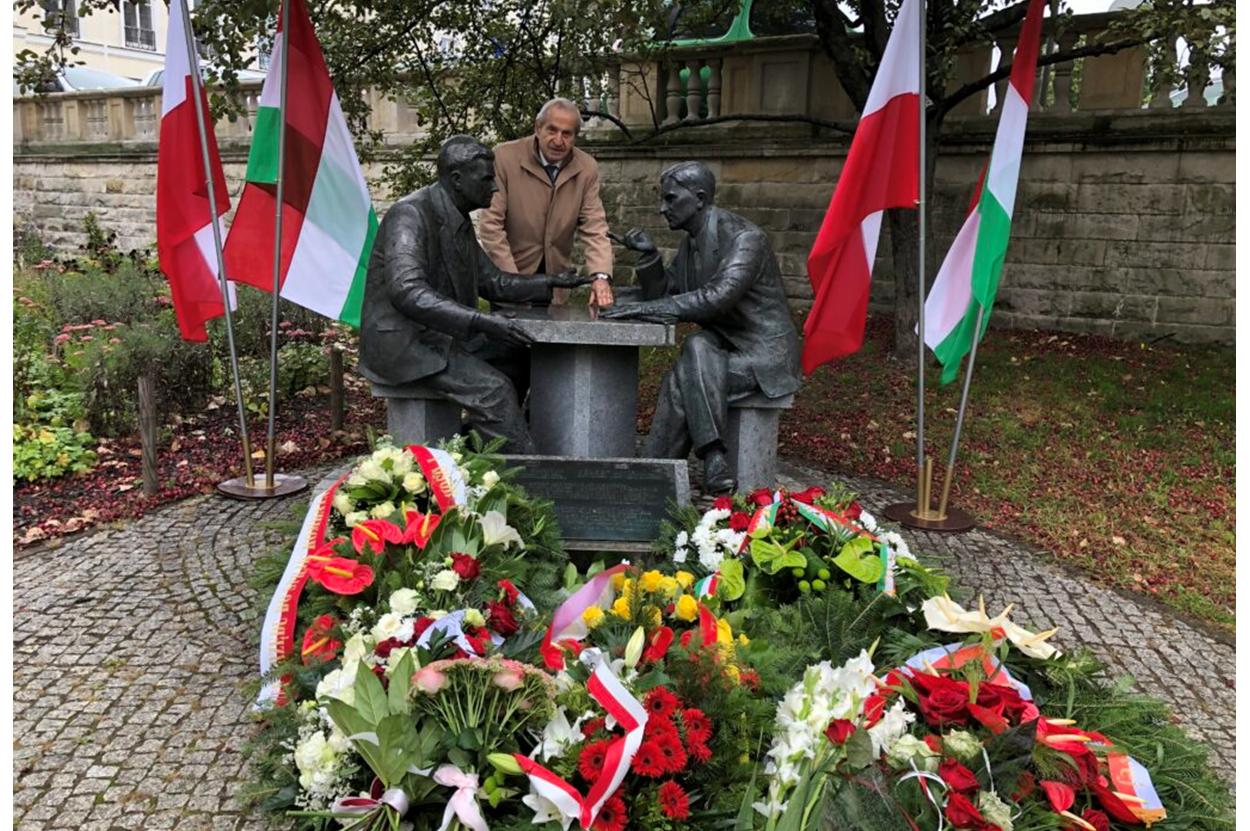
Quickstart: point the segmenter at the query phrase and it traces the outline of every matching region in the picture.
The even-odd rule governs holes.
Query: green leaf
[[[355,708],[362,718],[372,725],[376,725],[390,713],[387,698],[380,681],[374,674],[363,667],[357,670],[355,685]]]
[[[378,756],[379,768],[374,771],[387,787],[395,786],[402,780],[411,764],[418,760],[421,746],[411,718],[403,713],[386,716],[376,727],[379,739]]]
[[[718,593],[723,593],[725,601],[735,601],[743,596],[746,586],[742,561],[732,558],[727,558],[720,564],[720,576]]]
[[[881,578],[884,567],[876,553],[871,541],[866,537],[858,537],[846,544],[832,562],[840,568],[854,578],[864,583],[875,583]]]
[[[849,763],[856,769],[862,769],[873,763],[874,755],[872,741],[867,730],[861,728],[852,733],[848,739],[845,747]]]
[[[758,568],[768,574],[773,575],[786,568],[802,567],[806,566],[806,559],[801,552],[790,550],[789,546],[778,543],[770,539],[754,539],[750,547],[752,559]]]
[[[387,690],[390,714],[405,714],[409,712],[410,706],[407,699],[412,677],[416,668],[413,654],[410,650],[405,652],[402,658],[397,665],[391,672],[388,691]]]

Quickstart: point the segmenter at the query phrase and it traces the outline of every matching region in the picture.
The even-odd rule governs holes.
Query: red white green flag
[[[862,345],[872,272],[884,209],[915,206],[919,195],[919,128],[921,0],[903,0],[827,213],[808,258],[807,267],[815,298],[804,327],[803,368],[808,375],[825,362],[857,352]]]
[[[282,52],[289,51],[283,192],[280,296],[331,318],[359,327],[366,269],[378,223],[350,133],[303,0],[290,0],[289,32],[278,31],[260,99],[244,189],[224,251],[229,278],[268,291],[272,291]]]
[[[184,341],[207,341],[206,321],[225,314],[218,276],[213,224],[231,208],[206,97],[202,86],[193,83],[192,72],[199,73],[197,56],[188,54],[181,0],[170,0],[157,169],[157,243],[160,266],[169,281],[177,321]],[[213,218],[208,197],[208,180],[193,97],[198,86],[206,126],[209,161],[218,217]]]
[[[951,247],[925,303],[925,340],[943,366],[941,383],[948,383],[956,378],[963,357],[969,353],[974,339],[983,337],[1000,280],[1009,237],[1021,163],[1029,103],[1032,96],[1041,32],[1043,0],[1031,0],[1018,42],[993,148],[973,207]],[[980,310],[984,310],[980,332],[975,331]]]

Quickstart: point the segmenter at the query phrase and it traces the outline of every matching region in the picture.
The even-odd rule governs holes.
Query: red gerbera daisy
[[[687,750],[689,757],[698,763],[703,764],[710,760],[712,753],[710,749],[705,742],[700,741],[690,740],[688,743]]]
[[[650,717],[668,717],[676,709],[681,707],[681,701],[663,686],[653,688],[647,695],[644,705]]]
[[[677,735],[677,727],[670,719],[662,716],[653,716],[648,719],[645,728],[644,737],[649,739],[654,738],[662,734]]]
[[[628,818],[624,802],[620,797],[614,796],[606,801],[600,809],[592,826],[592,831],[622,831],[626,826]]]
[[[681,744],[679,737],[674,732],[661,734],[654,738],[664,758],[666,772],[672,774],[678,773],[684,769],[687,763],[687,755]]]
[[[660,747],[657,740],[646,740],[641,745],[635,755],[632,764],[633,769],[639,774],[653,778],[657,778],[667,773],[667,766],[665,754]]]
[[[705,743],[711,738],[713,730],[711,720],[700,709],[692,708],[683,711],[682,717],[686,730],[686,735],[689,740]]]
[[[583,724],[580,729],[584,738],[589,738],[606,727],[606,719],[602,718],[596,718],[588,721]]]
[[[661,807],[665,815],[673,819],[684,820],[689,817],[689,799],[687,794],[677,782],[669,781],[660,787],[658,795]]]
[[[587,745],[581,752],[578,763],[578,768],[583,777],[593,783],[601,775],[606,756],[607,750],[611,742],[610,740],[604,740]]]

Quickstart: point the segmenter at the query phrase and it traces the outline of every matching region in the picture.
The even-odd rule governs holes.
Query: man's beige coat
[[[574,146],[553,187],[538,158],[536,138],[531,136],[498,145],[494,148],[496,176],[498,188],[490,207],[482,213],[478,228],[479,242],[498,268],[510,272],[532,275],[543,262],[547,273],[556,273],[571,266],[575,231],[584,246],[588,272],[612,274],[613,258],[604,208],[601,200],[598,163],[585,152]]]

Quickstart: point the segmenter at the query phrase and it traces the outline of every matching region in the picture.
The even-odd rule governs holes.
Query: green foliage
[[[76,431],[67,427],[28,426],[15,424],[13,428],[13,480],[23,479],[29,481],[57,477],[70,473],[84,472],[92,468],[96,462],[95,441],[89,433]]]

